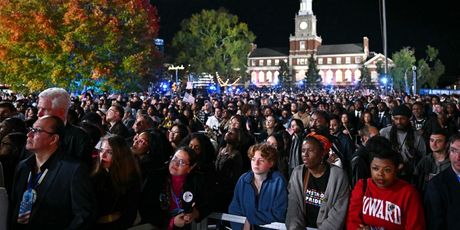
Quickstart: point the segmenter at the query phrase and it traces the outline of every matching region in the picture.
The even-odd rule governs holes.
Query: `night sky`
[[[424,56],[426,44],[440,49],[440,57],[446,68],[446,77],[460,76],[460,8],[456,1],[440,0],[435,1],[421,0],[386,0],[387,16],[388,50],[390,55],[406,46],[414,47],[418,58]],[[294,16],[298,12],[300,0],[152,0],[151,2],[158,8],[160,19],[160,37],[164,39],[167,44],[171,41],[174,35],[180,28],[180,22],[203,9],[217,9],[221,7],[238,16],[240,21],[248,24],[249,28],[257,37],[255,43],[260,47],[289,47],[289,35],[294,33]],[[370,39],[370,50],[376,52],[383,53],[379,14],[379,0],[313,0],[313,11],[317,18],[318,35],[322,37],[323,44],[361,43],[364,35]]]

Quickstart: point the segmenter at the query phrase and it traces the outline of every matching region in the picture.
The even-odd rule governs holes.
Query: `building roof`
[[[326,45],[321,45],[318,49],[317,55],[328,55],[343,54],[360,53],[364,53],[364,51],[363,44],[357,43],[352,43],[350,44],[346,44]]]
[[[287,56],[289,55],[289,51],[287,48],[283,47],[280,47],[276,48],[257,48],[252,52],[251,53],[249,57],[255,58],[260,57],[272,57],[283,56]]]

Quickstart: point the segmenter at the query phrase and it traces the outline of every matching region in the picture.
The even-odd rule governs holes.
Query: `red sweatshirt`
[[[367,189],[363,195],[363,180],[359,180],[352,192],[348,211],[347,222],[347,230],[356,230],[360,224],[377,228],[378,229],[389,229],[393,230],[406,229],[414,230],[425,229],[425,221],[423,208],[419,194],[413,186],[406,182],[398,179],[392,185],[387,188],[380,188],[375,185],[370,177],[367,181]]]

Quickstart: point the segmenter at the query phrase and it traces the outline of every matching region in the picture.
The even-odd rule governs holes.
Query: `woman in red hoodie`
[[[389,148],[382,148],[383,151],[370,154],[372,160],[370,165],[371,173],[371,178],[364,180],[359,180],[352,192],[351,198],[348,211],[347,226],[347,230],[366,229],[394,229],[392,230],[407,229],[416,230],[421,229],[425,229],[425,218],[420,196],[414,187],[408,183],[397,178],[397,168],[401,161],[399,154]]]

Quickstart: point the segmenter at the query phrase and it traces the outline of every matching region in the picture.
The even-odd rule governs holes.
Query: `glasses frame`
[[[33,134],[35,135],[37,133],[46,133],[50,135],[53,135],[57,133],[53,132],[50,132],[45,130],[41,128],[39,128],[29,127],[28,130],[28,132]]]
[[[171,160],[170,159],[170,163],[172,163],[176,165],[177,166],[181,167],[185,167],[186,165],[190,165],[190,163],[184,163],[186,162],[182,159],[177,158],[179,157],[173,156]]]

